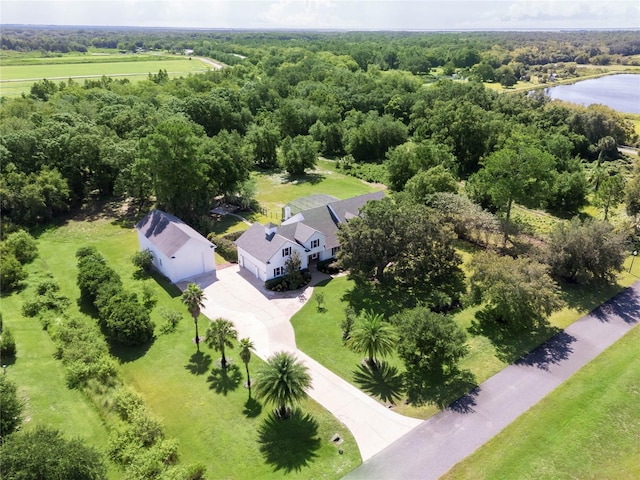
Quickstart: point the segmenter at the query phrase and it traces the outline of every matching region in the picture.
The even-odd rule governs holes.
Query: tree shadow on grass
[[[389,317],[398,312],[407,306],[398,299],[406,298],[406,295],[399,295],[398,292],[391,288],[386,288],[367,282],[364,283],[357,283],[343,295],[342,300],[348,303],[356,312],[367,311],[373,311],[377,313],[382,313],[385,317]]]
[[[212,369],[207,381],[210,385],[209,388],[220,394],[221,393],[226,396],[229,391],[236,390],[241,383],[242,379],[242,374],[239,367],[232,363],[225,368],[217,368]]]
[[[288,174],[283,175],[283,179],[286,183],[303,184],[309,184],[314,185],[319,183],[323,181],[325,177],[324,175],[317,173],[291,174],[286,173]]]
[[[310,463],[317,455],[316,451],[321,448],[321,441],[318,437],[318,422],[309,414],[304,414],[297,408],[287,420],[279,419],[273,412],[267,416],[258,429],[258,439],[260,451],[264,457],[267,464],[272,465],[275,471],[284,470],[285,474],[294,471],[299,471]]]
[[[202,375],[208,371],[213,361],[211,355],[201,352],[196,352],[189,357],[189,362],[185,365],[185,369],[186,369],[191,373],[195,375]]]
[[[475,377],[469,370],[453,371],[449,373],[422,371],[415,369],[410,369],[406,375],[408,402],[419,405],[426,403],[434,404],[441,409],[447,408],[459,413],[472,413],[476,404],[476,398],[480,390],[477,384]]]
[[[490,314],[481,311],[476,313],[476,319],[472,321],[472,325],[469,329],[469,332],[474,335],[481,335],[487,337],[494,346],[496,350],[496,358],[510,365],[537,347],[562,331],[558,328],[550,325],[547,322],[526,328],[521,326],[502,323],[491,318]]]
[[[110,350],[111,354],[119,359],[122,363],[126,363],[134,361],[144,356],[154,343],[155,337],[145,344],[132,346],[124,345],[114,341],[109,343]]]
[[[396,367],[390,365],[386,362],[379,362],[377,368],[372,368],[367,365],[360,364],[353,374],[354,381],[359,387],[362,390],[386,403],[396,404],[396,401],[401,398],[403,391],[403,378]]]
[[[250,396],[244,405],[243,414],[248,418],[254,418],[260,415],[262,411],[262,406],[260,402],[251,397]]]

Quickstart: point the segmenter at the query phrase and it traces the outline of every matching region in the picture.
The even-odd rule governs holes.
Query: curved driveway
[[[304,300],[311,297],[313,289],[309,286],[304,292],[305,299],[301,300],[298,295],[289,295],[265,291],[262,283],[236,265],[218,270],[215,277],[204,277],[193,279],[203,287],[206,296],[203,314],[211,319],[223,317],[234,322],[240,338],[248,337],[254,342],[256,354],[264,360],[274,353],[282,350],[292,352],[309,368],[312,379],[312,387],[308,394],[348,427],[357,442],[363,462],[368,459],[423,422],[419,420],[403,416],[389,410],[297,349],[294,331],[289,320],[304,304]],[[314,272],[314,282],[327,277],[318,272]],[[179,284],[182,289],[187,285]]]

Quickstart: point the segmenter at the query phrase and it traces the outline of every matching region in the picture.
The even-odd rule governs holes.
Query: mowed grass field
[[[115,54],[87,57],[70,56],[53,58],[51,63],[45,63],[43,58],[34,58],[31,64],[3,64],[0,68],[0,96],[15,96],[28,92],[32,84],[38,80],[46,78],[57,83],[70,78],[80,82],[88,78],[99,78],[104,75],[116,78],[126,78],[132,81],[148,78],[148,73],[157,73],[161,69],[166,70],[170,77],[177,76],[185,76],[191,73],[204,72],[212,67],[195,58],[189,61],[189,57],[161,55],[141,55],[137,57],[132,54]],[[64,59],[68,63],[61,63]]]
[[[495,437],[443,477],[447,480],[488,479],[635,479],[640,478],[640,360],[637,349],[640,344],[640,328],[636,327]]]

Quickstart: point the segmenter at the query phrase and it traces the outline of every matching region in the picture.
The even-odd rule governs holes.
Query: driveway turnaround
[[[640,281],[584,317],[514,364],[506,368],[482,384],[471,394],[464,397],[451,407],[438,413],[348,474],[344,479],[389,480],[418,480],[437,479],[460,461],[472,453],[618,339],[640,322]]]
[[[297,349],[294,331],[289,320],[312,295],[313,287],[308,287],[303,293],[287,294],[265,291],[263,283],[237,266],[217,270],[215,278],[210,276],[194,279],[204,289],[205,295],[203,314],[211,319],[222,317],[233,322],[240,338],[248,337],[255,343],[255,353],[264,360],[277,351],[290,351],[309,368],[313,386],[308,392],[311,397],[324,407],[349,428],[357,443],[363,461],[368,459],[422,423],[422,421],[400,415],[386,408]],[[314,272],[314,283],[328,277],[318,272]],[[182,290],[187,285],[181,283]]]

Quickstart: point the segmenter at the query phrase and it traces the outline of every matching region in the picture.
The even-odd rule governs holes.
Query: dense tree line
[[[542,95],[499,95],[470,78],[464,81],[441,80],[426,87],[423,78],[402,67],[385,72],[383,65],[361,58],[366,51],[375,52],[387,35],[362,34],[370,43],[356,44],[359,34],[313,35],[264,34],[225,37],[226,43],[236,39],[249,55],[246,62],[221,70],[171,80],[163,71],[138,84],[107,78],[55,83],[46,79],[34,84],[30,95],[1,102],[0,151],[3,158],[0,185],[0,211],[5,219],[24,227],[44,223],[77,205],[88,195],[127,195],[141,208],[154,199],[160,207],[193,222],[208,210],[214,198],[222,196],[236,197],[251,190],[246,186],[251,168],[283,168],[295,176],[314,166],[318,154],[340,159],[371,180],[383,181],[400,192],[414,175],[440,165],[455,181],[472,177],[483,180],[500,155],[511,155],[517,142],[531,141],[532,153],[545,155],[550,172],[539,206],[570,214],[584,205],[588,190],[585,162],[597,161],[606,167],[617,155],[615,144],[636,142],[632,126],[615,112],[603,106],[581,107],[550,101]],[[419,36],[396,34],[390,39],[411,48],[440,48],[462,58],[455,65],[486,61],[470,51],[475,43],[487,40],[481,34],[455,48],[450,43],[457,35]],[[474,199],[492,210],[509,206],[479,182],[471,182]],[[411,183],[411,192],[427,189],[423,175]],[[504,41],[519,45],[506,34]]]

